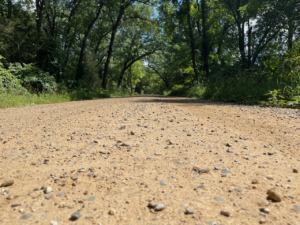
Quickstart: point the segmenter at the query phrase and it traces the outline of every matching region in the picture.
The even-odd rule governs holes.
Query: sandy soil
[[[106,99],[17,108],[0,109],[0,185],[0,224],[165,224],[300,224],[299,184],[300,156],[300,115],[293,109],[275,109],[233,105],[209,101],[158,96],[137,97]]]

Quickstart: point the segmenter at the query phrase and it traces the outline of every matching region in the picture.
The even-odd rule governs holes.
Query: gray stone
[[[226,201],[222,196],[218,196],[213,198],[217,201],[226,202]]]
[[[52,193],[45,195],[45,199],[49,200],[53,195],[55,193]]]
[[[22,152],[18,151],[14,150],[16,151],[12,151],[12,153],[20,153]]]
[[[160,183],[160,185],[167,185],[167,182],[165,180],[161,180]]]
[[[80,172],[84,172],[87,171],[83,168],[81,168],[77,171]]]
[[[198,188],[203,189],[205,189],[205,187],[202,183]]]
[[[150,157],[145,158],[148,160],[149,160],[153,161],[154,159],[154,158],[150,156]]]
[[[71,220],[77,220],[80,216],[81,218],[81,213],[80,212],[76,212],[71,215]]]
[[[291,209],[298,212],[299,210],[300,212],[300,207],[297,205],[293,205],[295,206]]]
[[[60,192],[62,193],[59,193],[55,196],[59,197],[63,197],[64,195],[64,193]]]
[[[186,214],[194,214],[194,209],[190,207],[187,207],[185,213]]]
[[[214,168],[215,170],[219,170],[219,167],[215,166]]]
[[[230,148],[228,148],[226,152],[229,153],[233,153],[233,150]]]
[[[91,196],[90,199],[89,197],[87,201],[94,201],[96,198],[96,196]]]
[[[210,169],[208,168],[204,168],[206,169],[201,169],[200,168],[199,173],[209,173],[210,171]]]
[[[240,188],[236,188],[235,190],[239,192],[243,192],[244,191]]]
[[[25,214],[21,216],[20,219],[23,219],[21,220],[25,219],[29,219],[34,217],[34,215],[30,214]]]
[[[217,223],[213,221],[207,221],[206,224],[209,225],[217,225]]]
[[[231,171],[226,169],[222,169],[222,173],[225,174],[230,174],[231,172]]]
[[[127,146],[131,147],[132,145],[132,144],[128,142],[124,142],[120,145],[123,146]]]

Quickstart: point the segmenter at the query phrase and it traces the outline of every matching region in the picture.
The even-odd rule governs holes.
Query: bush
[[[26,89],[31,91],[38,92],[44,92],[53,93],[57,87],[57,83],[55,82],[55,78],[48,73],[43,72],[42,70],[36,67],[32,64],[24,64],[23,67],[20,63],[8,64],[8,70],[4,66],[0,61],[0,92],[17,92],[22,94],[26,92]],[[0,60],[4,60],[4,57],[0,56]]]
[[[193,98],[202,98],[204,93],[205,93],[206,88],[202,85],[187,86],[179,85],[175,85],[171,90],[171,92],[167,95],[174,96],[181,96]]]
[[[21,81],[12,74],[13,70],[11,68],[7,69],[5,69],[2,62],[0,61],[0,93],[7,93],[24,94],[26,91],[26,89],[22,87],[21,82]],[[0,60],[3,59],[5,58],[0,55]]]
[[[23,68],[19,63],[18,63],[17,63],[10,66],[10,69],[15,72],[15,76],[20,80],[22,84],[26,89],[31,90],[37,92],[45,92],[52,93],[56,90],[57,86],[57,84],[54,77],[52,76],[47,72],[43,72],[43,71],[32,64],[24,64]]]

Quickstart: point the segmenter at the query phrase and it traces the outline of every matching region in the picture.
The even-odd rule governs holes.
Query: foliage
[[[71,99],[91,99],[99,97],[106,97],[113,93],[117,95],[130,95],[134,92],[178,95],[192,97],[199,97],[250,104],[261,104],[265,106],[299,107],[300,83],[299,69],[300,13],[300,2],[292,0],[280,0],[276,1],[264,0],[182,0],[89,0],[17,1],[5,0],[0,3],[0,52],[6,59],[1,65],[0,92],[10,92],[24,94],[26,89],[36,93],[69,93]]]
[[[16,94],[14,92],[10,93],[0,93],[0,108],[15,107],[25,106],[29,105],[48,104],[54,103],[67,102],[72,100],[69,94],[66,93],[62,94],[51,93],[33,94],[27,93],[20,95]]]
[[[4,68],[3,63],[0,61],[0,93],[6,93],[8,92],[17,94],[26,93],[26,89],[23,88],[19,79],[13,75],[14,70],[11,68],[8,69]],[[0,60],[3,60],[5,58],[0,55]]]
[[[190,86],[178,85],[174,85],[172,89],[168,95],[173,96],[181,96],[193,98],[203,98],[204,92],[205,94],[206,88],[202,85],[194,85]]]
[[[26,93],[24,86],[28,90],[36,92],[40,92],[44,91],[49,93],[53,93],[56,89],[57,85],[53,76],[48,73],[43,71],[32,64],[23,64],[23,66],[19,63],[7,63],[8,69],[4,69],[3,63],[0,62],[0,92],[9,92],[14,91],[16,94],[18,89],[20,93]],[[0,56],[0,60],[5,58]]]
[[[72,100],[87,100],[101,98],[106,98],[110,97],[110,95],[107,91],[100,88],[96,88],[90,87],[84,86],[86,87],[81,87],[76,89],[72,91],[70,91],[70,96]]]
[[[10,70],[14,72],[15,76],[20,80],[22,84],[26,89],[31,90],[37,92],[41,92],[46,91],[44,92],[52,93],[56,90],[57,84],[54,77],[52,76],[47,72],[43,72],[43,71],[32,64],[23,64],[23,68],[20,64],[16,63],[16,64],[10,66]]]

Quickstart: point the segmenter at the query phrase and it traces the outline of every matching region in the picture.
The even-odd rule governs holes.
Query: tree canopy
[[[6,58],[5,63],[34,64],[42,71],[55,78],[57,83],[63,83],[70,87],[87,84],[105,89],[120,88],[132,91],[141,88],[156,93],[160,92],[165,89],[171,89],[176,85],[184,85],[201,84],[220,76],[224,78],[251,71],[255,71],[262,74],[266,73],[271,76],[281,69],[277,62],[283,63],[289,57],[297,57],[300,38],[300,0],[280,0],[276,1],[264,0],[171,0],[18,0],[3,0],[0,4],[0,55]]]

